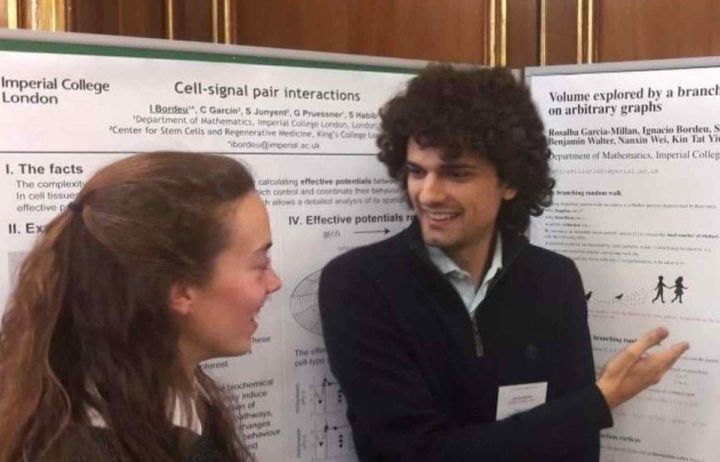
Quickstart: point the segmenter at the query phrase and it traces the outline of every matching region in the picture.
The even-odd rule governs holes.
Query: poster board
[[[547,131],[553,175],[557,182],[553,205],[531,225],[531,241],[574,259],[584,280],[596,366],[600,365],[646,330],[662,324],[671,330],[670,342],[689,340],[691,348],[660,383],[613,411],[615,426],[602,432],[602,462],[659,461],[675,460],[705,462],[717,460],[720,444],[716,434],[720,418],[720,313],[715,295],[720,271],[720,79],[720,59],[690,59],[577,66],[556,66],[526,69],[526,77]]]
[[[0,31],[0,231],[0,298],[3,308],[20,262],[48,221],[68,205],[82,185],[99,167],[134,152],[158,150],[208,151],[225,154],[245,162],[254,174],[258,190],[268,206],[273,233],[272,258],[285,286],[267,301],[249,355],[206,362],[202,367],[222,384],[233,398],[232,411],[239,417],[248,447],[262,460],[291,461],[356,461],[342,393],[329,371],[321,335],[316,297],[319,271],[327,261],[343,251],[378,240],[406,227],[411,217],[398,190],[375,157],[379,107],[425,62],[332,54],[74,34],[42,34],[23,31]]]

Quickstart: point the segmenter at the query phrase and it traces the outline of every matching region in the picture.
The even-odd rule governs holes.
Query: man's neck
[[[479,240],[472,245],[456,249],[449,248],[445,249],[446,254],[462,269],[468,272],[474,285],[479,286],[490,266],[492,261],[496,240],[496,231],[494,231],[484,238]]]

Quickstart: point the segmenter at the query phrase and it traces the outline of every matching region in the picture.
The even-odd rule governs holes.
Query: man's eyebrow
[[[406,160],[404,166],[404,168],[408,168],[421,170],[425,170],[425,168],[419,164],[411,161]]]
[[[453,170],[470,169],[474,169],[478,167],[474,164],[460,161],[455,162],[454,160],[449,162],[443,163],[440,167],[440,169],[445,170]]]

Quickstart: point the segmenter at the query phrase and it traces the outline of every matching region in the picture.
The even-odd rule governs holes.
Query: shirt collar
[[[430,260],[440,271],[443,275],[448,276],[455,274],[467,275],[469,278],[469,273],[458,266],[440,247],[431,246],[425,245]],[[496,237],[492,260],[490,266],[485,274],[484,278],[479,287],[481,287],[489,282],[502,268],[502,237],[498,231]]]
[[[197,404],[195,399],[191,400],[190,415],[188,415],[181,403],[180,398],[175,395],[172,413],[172,425],[188,429],[199,435],[203,435],[203,426],[197,410]],[[109,428],[108,422],[105,419],[95,408],[85,404],[86,413],[92,427]],[[96,396],[100,395],[94,383],[89,382],[88,387],[90,393]]]

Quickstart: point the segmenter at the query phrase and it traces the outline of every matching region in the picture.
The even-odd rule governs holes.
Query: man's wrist
[[[596,381],[596,385],[606,402],[608,406],[611,410],[619,404],[617,399],[611,391],[609,386],[601,380]]]

